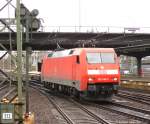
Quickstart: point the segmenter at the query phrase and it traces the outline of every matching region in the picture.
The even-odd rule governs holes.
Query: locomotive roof
[[[98,52],[96,51],[103,52],[114,52],[114,49],[112,48],[75,48],[71,50],[74,50],[74,54],[81,54],[79,53],[83,50],[93,52]]]
[[[114,51],[114,49],[112,48],[75,48],[71,50],[76,50],[83,51],[81,50],[92,51]]]
[[[114,52],[114,49],[112,48],[76,48],[72,49],[67,49],[59,51],[51,52],[53,53],[48,54],[48,57],[61,57],[75,55],[79,55],[83,50],[93,52],[99,52],[97,51],[102,52]]]

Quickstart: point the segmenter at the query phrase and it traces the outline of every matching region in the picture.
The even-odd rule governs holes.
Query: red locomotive
[[[41,71],[41,80],[44,84],[45,87],[58,91],[62,92],[66,92],[74,96],[92,100],[111,100],[112,97],[114,93],[117,93],[118,87],[120,80],[119,62],[116,54],[113,48],[77,48],[73,49],[57,51],[56,51],[49,54],[43,60]]]

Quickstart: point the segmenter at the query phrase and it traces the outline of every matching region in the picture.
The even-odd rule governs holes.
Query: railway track
[[[13,102],[13,101],[18,95],[17,96],[17,91],[16,87],[14,87],[6,93],[2,98],[2,99],[6,99],[10,102],[9,103]]]
[[[8,92],[8,84],[4,84],[0,86],[0,101],[4,95]]]
[[[116,96],[122,97],[125,98],[136,101],[137,102],[142,103],[148,105],[150,105],[150,96],[141,94],[137,93],[139,94],[135,93],[137,94],[133,93],[130,93],[125,91],[119,91],[119,92]]]
[[[150,111],[144,110],[145,109],[140,109],[133,107],[125,105],[120,104],[118,103],[112,102],[108,104],[108,103],[104,105],[101,105],[97,103],[86,102],[86,104],[84,104],[84,108],[86,105],[86,108],[88,108],[92,107],[91,110],[101,111],[103,110],[108,111],[112,113],[116,113],[118,115],[122,115],[128,118],[129,117],[132,121],[133,119],[133,121],[129,122],[125,122],[124,120],[124,122],[130,124],[130,123],[134,124],[133,123],[137,124],[139,122],[133,122],[135,121],[134,120],[138,120],[142,122],[142,123],[143,124],[143,122],[148,123],[150,123]],[[114,124],[113,120],[111,123]],[[79,102],[76,103],[79,104],[80,100]],[[123,122],[120,121],[122,124]],[[110,121],[112,120],[107,120]],[[119,118],[117,119],[119,120]],[[123,120],[122,118],[121,120]]]
[[[111,124],[111,123],[101,117],[100,117],[92,112],[87,108],[85,107],[81,104],[72,99],[69,100],[78,106],[78,107],[87,113],[95,119],[102,123],[103,124]]]
[[[135,115],[135,112],[132,112],[132,114],[127,112],[128,111],[124,109],[124,106],[123,108],[117,105],[120,105],[118,104],[114,104],[116,103],[109,105],[109,106],[105,104],[106,105],[101,105],[89,102],[84,103],[84,107],[81,102],[81,105],[79,100],[77,103],[76,101],[72,99],[71,101],[76,104],[84,108],[88,108],[88,111],[92,112],[97,114],[95,115],[99,115],[99,113],[97,113],[98,112],[96,111],[101,111],[103,110],[108,112],[108,111],[112,113],[115,113],[118,120],[122,123],[124,123],[124,122],[129,124],[132,123],[132,124],[135,123],[139,123],[136,120],[142,121],[142,124],[143,124],[143,122],[147,123],[148,122],[149,124],[150,120],[149,117],[143,117],[143,115],[137,115],[137,112]],[[106,119],[105,118],[104,116],[104,119],[107,120],[108,122],[112,124],[116,124],[117,123],[116,119],[115,122],[112,118],[112,121],[109,117],[108,119],[107,118],[110,115],[107,115]],[[120,114],[121,115],[128,117],[125,119],[124,117],[124,119],[120,119],[118,118]],[[125,122],[126,119],[129,119],[131,121],[129,122]],[[142,114],[141,112],[140,114]],[[91,107],[93,108],[90,108]],[[128,108],[129,110],[129,107]]]
[[[73,124],[80,123],[80,124],[84,123],[82,124],[86,123],[99,124],[97,123],[102,124],[110,124],[109,122],[102,118],[90,111],[85,107],[80,104],[77,103],[77,102],[70,100],[72,101],[69,101],[63,98],[63,99],[62,98],[60,102],[60,97],[58,101],[58,98],[56,102],[56,99],[57,98],[51,98],[52,101],[53,99],[53,103],[55,100],[55,103],[54,104],[58,106],[61,111],[62,114],[63,112],[62,116],[63,114],[63,118],[64,116],[66,120],[71,120],[66,122],[69,122],[69,124]],[[57,104],[61,102],[62,103],[63,100],[63,103],[66,103],[64,104]]]
[[[135,111],[140,112],[145,114],[149,114],[150,116],[150,110],[148,110],[140,108],[134,107],[130,105],[125,105],[121,103],[115,102],[110,102],[110,104],[114,106],[118,106],[124,108]]]
[[[140,110],[136,108],[129,106],[122,105],[118,103],[113,103],[112,102],[111,107],[99,105],[97,104],[90,103],[90,106],[105,110],[105,111],[109,111],[113,113],[118,113],[116,114],[122,115],[128,117],[130,117],[130,119],[136,119],[143,122],[149,123],[150,121],[149,117],[141,117],[145,114],[140,115],[142,113],[149,114],[149,111],[143,110],[145,109],[140,109]],[[78,110],[74,110],[76,109],[71,105],[66,105],[69,103],[65,103],[67,102],[61,104],[61,106],[60,108],[60,104],[58,106],[58,103],[60,103],[62,102],[60,101],[64,101],[64,97],[63,100],[56,102],[58,100],[54,100],[57,99],[52,97],[52,96],[47,96],[48,98],[55,107],[56,105],[56,107],[63,117],[67,119],[64,119],[70,124],[74,124],[77,120],[77,118],[75,122],[74,116],[72,117],[71,118],[71,113],[75,113],[73,112]],[[80,111],[81,111],[82,108],[82,111],[83,111],[90,116],[95,120],[97,120],[97,122],[92,121],[92,123],[98,123],[107,124],[111,124],[109,123],[111,122],[106,119],[99,116],[92,111],[88,109],[88,106],[83,105],[76,101],[73,101],[75,100],[69,98],[70,102],[74,104],[80,108],[80,110],[77,111]],[[40,88],[38,87],[40,86],[41,91],[43,92],[43,91],[48,95],[45,91],[49,91],[49,90],[42,87],[42,85],[39,85],[36,87]],[[65,109],[69,109],[70,113],[68,115],[68,111],[62,110],[67,106],[62,106],[63,104],[71,107]],[[123,112],[126,111],[128,110],[126,109],[129,109],[133,110],[132,112],[132,114],[127,112]],[[78,120],[81,120],[79,121],[83,120],[84,124],[87,120],[90,121],[87,119],[83,119],[83,118]],[[139,115],[137,114],[138,112],[142,112]],[[34,84],[35,85],[36,85],[35,81]],[[91,122],[87,122],[87,123],[91,123]],[[135,111],[137,112],[133,112],[133,111]],[[82,115],[81,115],[82,117],[84,116]],[[68,96],[67,99],[68,101]],[[73,110],[72,112],[70,111]],[[120,109],[119,107],[120,105]],[[53,98],[50,98],[51,97]],[[65,100],[66,102],[66,99]],[[120,110],[121,109],[123,110]]]
[[[119,90],[119,93],[124,93],[129,95],[133,95],[134,96],[139,97],[144,100],[146,101],[150,101],[150,95],[146,93],[141,93],[128,91]]]
[[[100,109],[108,110],[108,111],[116,113],[127,117],[132,117],[130,118],[135,119],[143,122],[150,123],[150,114],[145,114],[145,112],[143,109],[144,113],[138,112],[141,110],[136,109],[136,110],[135,112],[135,108],[133,112],[133,107],[132,110],[128,109],[132,107],[128,107],[126,105],[126,108],[123,108],[125,107],[117,104],[113,105],[115,104],[107,105],[108,106],[104,105],[106,106],[102,105],[96,104],[95,103],[95,107],[98,107]],[[94,104],[91,104],[93,107]]]
[[[69,117],[61,108],[56,102],[53,97],[44,92],[42,93],[45,95],[46,95],[48,99],[52,104],[55,108],[62,116],[66,121],[68,124],[75,124],[73,120],[70,118]]]
[[[67,124],[68,123],[68,124],[74,124],[74,122],[67,116],[66,113],[63,112],[63,110],[57,104],[53,99],[47,92],[49,92],[49,90],[46,89],[41,87],[41,86],[39,90],[39,85],[38,86],[35,86],[35,82],[34,83],[31,83],[31,85],[30,86],[33,88],[39,91],[41,93],[48,98],[49,101],[60,114],[63,117]],[[33,85],[34,84],[34,85]]]
[[[9,88],[9,90],[5,92],[5,94],[1,97],[1,101],[5,100],[4,101],[4,103],[7,99],[7,102],[12,103],[10,102],[14,102],[13,101],[18,95],[17,96],[17,91],[16,87],[13,87]]]
[[[63,97],[63,99],[59,97],[60,98],[55,98],[58,97],[58,96],[53,97],[52,95],[45,93],[48,91],[49,93],[49,90],[48,90],[44,88],[40,87],[40,92],[41,92],[45,95],[46,95],[49,100],[60,114],[61,114],[68,124],[74,124],[78,123],[82,124],[82,123],[99,124],[110,124],[109,122],[98,116],[92,112],[90,111],[85,107],[74,101],[65,99],[65,97]],[[65,104],[57,104],[59,103],[63,102],[61,101],[65,101]],[[31,87],[36,88],[35,86],[35,83],[34,81],[34,86]],[[39,88],[39,85],[38,86]]]
[[[0,91],[4,89],[8,86],[8,84],[4,84],[6,85],[3,85],[0,87]]]

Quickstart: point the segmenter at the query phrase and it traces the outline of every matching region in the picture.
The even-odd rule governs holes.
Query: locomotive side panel
[[[80,66],[76,61],[77,56],[68,56],[70,57],[56,58],[52,58],[54,59],[48,58],[45,60],[43,60],[42,73],[42,75],[44,75],[43,81],[56,83],[57,84],[69,86],[74,87],[79,90],[80,90],[79,87],[80,79],[81,75],[79,69],[80,71],[79,66]]]

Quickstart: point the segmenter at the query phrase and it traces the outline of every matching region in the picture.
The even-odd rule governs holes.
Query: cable
[[[78,12],[79,16],[79,33],[81,29],[81,4],[80,0],[78,1],[79,9],[79,14]]]

